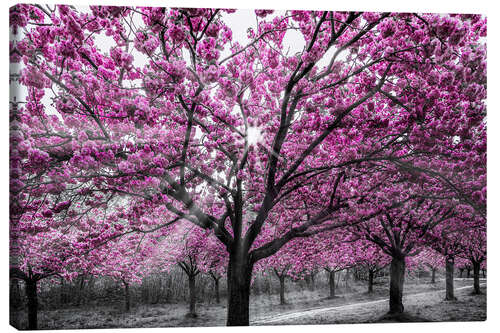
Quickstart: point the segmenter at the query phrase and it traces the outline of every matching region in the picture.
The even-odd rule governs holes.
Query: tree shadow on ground
[[[405,322],[428,322],[429,320],[423,317],[417,316],[412,314],[406,313],[395,314],[387,313],[374,322],[378,323]]]

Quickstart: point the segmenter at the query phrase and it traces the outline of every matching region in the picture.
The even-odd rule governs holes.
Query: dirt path
[[[348,311],[350,312],[355,309],[361,309],[367,311],[382,303],[386,303],[390,300],[387,298],[378,300],[330,307],[318,308],[295,312],[291,312],[270,317],[260,318],[251,322],[251,325],[255,325],[276,324],[294,320],[303,317],[310,317],[320,315],[334,310],[337,313],[341,314]],[[430,295],[434,295],[445,292],[445,288],[440,290],[413,294],[404,296],[403,300],[407,302],[412,301],[422,302]],[[459,291],[473,288],[473,286],[465,286],[463,287],[455,288],[455,291]],[[481,283],[480,286],[485,286],[487,283]]]

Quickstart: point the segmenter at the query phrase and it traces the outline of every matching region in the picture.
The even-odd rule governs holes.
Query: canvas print
[[[227,326],[447,321],[482,321],[486,319],[486,16],[477,14],[320,11],[205,8],[176,8],[19,4],[10,8],[10,305],[10,324],[19,330],[195,326]]]

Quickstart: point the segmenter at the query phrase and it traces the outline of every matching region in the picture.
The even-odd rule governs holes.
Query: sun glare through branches
[[[248,128],[247,137],[249,146],[253,146],[259,144],[262,140],[262,134],[260,128],[251,126],[253,127],[251,127]]]

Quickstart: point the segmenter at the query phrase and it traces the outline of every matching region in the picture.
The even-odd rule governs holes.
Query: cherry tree
[[[483,262],[482,260],[481,267],[483,278],[486,278],[486,274],[487,266],[486,260],[484,260]]]
[[[414,185],[398,182],[399,175],[394,175],[392,184],[399,183],[399,186],[393,186],[377,193],[380,195],[367,200],[367,205],[383,206],[388,207],[391,202],[400,203],[396,205],[392,204],[393,209],[385,209],[383,214],[379,215],[364,223],[355,226],[359,233],[368,240],[379,246],[382,251],[391,257],[390,275],[391,273],[390,286],[389,313],[401,314],[404,310],[402,300],[407,257],[417,255],[421,250],[426,234],[440,224],[454,217],[455,213],[452,206],[448,200],[426,199],[427,195],[419,192],[423,187],[418,188]]]
[[[122,284],[124,289],[124,311],[130,312],[130,284],[140,284],[142,280],[151,270],[151,258],[158,241],[149,234],[147,238],[137,232],[123,237],[118,242],[107,242],[106,245],[99,249],[100,254],[100,258],[94,258],[94,262],[99,262],[91,273],[97,276],[107,276],[112,278]]]
[[[462,278],[463,276],[463,271],[466,270],[470,270],[470,261],[461,257],[457,257],[455,261],[455,266],[459,271],[459,277]],[[470,275],[470,272],[467,274]]]
[[[428,248],[424,248],[421,252],[414,257],[411,258],[419,268],[430,269],[431,273],[431,283],[435,284],[436,280],[435,279],[436,271],[444,266],[444,257],[438,252]]]
[[[325,233],[316,239],[317,243],[315,253],[310,258],[310,260],[315,261],[315,264],[325,270],[328,274],[329,294],[328,298],[334,298],[336,285],[335,277],[336,273],[349,268],[355,265],[356,258],[355,253],[356,249],[355,248],[356,244],[346,242],[345,235],[338,233]]]
[[[199,264],[201,271],[211,277],[214,283],[214,292],[217,305],[220,303],[220,294],[219,290],[221,278],[226,274],[227,263],[228,257],[227,252],[222,244],[214,237],[208,237],[203,245],[204,250],[205,254],[203,255]]]
[[[377,273],[379,272],[390,264],[390,257],[382,251],[379,247],[368,241],[361,239],[353,243],[352,247],[354,251],[354,260],[355,264],[360,266],[364,268],[368,271],[368,294],[373,292],[374,279]]]
[[[445,299],[449,301],[457,300],[454,294],[454,274],[456,263],[460,269],[468,261],[463,259],[466,249],[462,240],[463,236],[470,232],[474,232],[475,229],[483,227],[485,221],[482,217],[478,217],[470,207],[464,206],[454,208],[457,212],[454,217],[440,224],[428,232],[424,237],[424,243],[444,256],[445,260],[446,278],[446,290]]]
[[[233,41],[231,29],[224,19],[235,10],[96,6],[81,8],[65,6],[17,5],[10,10],[12,32],[19,34],[11,43],[11,61],[22,64],[17,80],[27,91],[26,106],[22,108],[17,139],[21,160],[35,168],[11,177],[15,195],[29,183],[41,185],[42,196],[53,188],[73,184],[95,205],[105,205],[110,196],[125,197],[136,220],[122,232],[140,230],[141,216],[153,207],[166,207],[172,220],[183,219],[214,234],[227,250],[228,325],[249,325],[249,290],[255,263],[278,252],[289,241],[354,223],[340,214],[355,205],[343,169],[365,162],[364,168],[384,163],[441,181],[455,197],[485,215],[485,159],[485,48],[480,39],[486,35],[486,20],[477,15],[406,14],[316,11],[255,11],[257,23],[247,31],[249,42]],[[287,53],[285,38],[294,31],[305,41],[298,53]],[[309,199],[304,209],[302,198],[307,190],[331,199],[326,202]],[[278,229],[273,226],[276,214],[284,216]],[[99,36],[112,43],[111,48],[103,48]],[[56,171],[49,174],[49,165],[56,165]],[[425,154],[426,161],[411,159]],[[380,207],[370,214],[381,214]],[[18,219],[11,212],[11,221]]]
[[[62,279],[71,281],[80,274],[87,274],[91,272],[100,257],[93,250],[98,244],[106,239],[112,239],[119,232],[114,228],[109,228],[109,224],[102,223],[103,215],[98,213],[89,215],[88,209],[81,209],[85,204],[68,200],[60,193],[48,193],[41,196],[36,191],[41,188],[34,186],[32,188],[19,193],[20,198],[25,198],[15,204],[23,206],[22,213],[11,213],[11,217],[10,232],[10,277],[16,279],[24,281],[26,287],[28,322],[28,329],[37,329],[38,297],[37,293],[39,282],[48,278],[58,277]]]
[[[285,279],[290,278],[294,280],[302,279],[312,271],[313,271],[316,264],[313,258],[317,253],[317,243],[320,239],[313,237],[308,238],[295,239],[282,247],[278,252],[271,256],[266,258],[259,262],[256,268],[258,270],[270,270],[275,274],[279,281],[280,285],[279,293],[280,297],[280,304],[282,305],[286,304],[285,295]]]
[[[471,262],[473,270],[474,288],[474,294],[481,294],[480,287],[480,271],[482,263],[486,260],[486,232],[485,228],[477,228],[468,231],[466,235],[462,239],[464,249],[463,255]]]
[[[24,282],[26,290],[28,319],[28,329],[37,329],[38,295],[38,285],[40,281],[57,275],[64,276],[69,279],[74,273],[71,263],[73,256],[70,252],[69,246],[71,243],[71,238],[54,232],[38,232],[36,237],[24,238],[15,238],[16,244],[11,246],[11,255],[15,256],[15,262],[11,263],[10,272],[10,278],[20,280]]]
[[[276,254],[265,259],[260,262],[258,266],[269,269],[275,274],[279,281],[279,286],[280,305],[284,305],[287,303],[285,297],[285,279],[291,277],[293,273],[294,264],[298,258],[293,257],[296,253],[293,248],[293,244],[294,243],[290,242],[279,250]]]
[[[189,297],[189,311],[187,316],[193,317],[197,317],[196,310],[196,278],[201,272],[199,266],[199,262],[204,253],[204,249],[203,242],[208,235],[203,229],[194,227],[190,225],[182,224],[163,241],[162,250],[165,252],[159,256],[159,260],[163,260],[167,269],[176,266],[180,267],[186,275],[188,279]]]
[[[211,233],[204,229],[195,227],[191,224],[183,223],[173,226],[167,236],[161,240],[161,245],[155,252],[155,261],[161,262],[161,270],[168,271],[174,266],[179,266],[186,275],[188,279],[189,297],[189,311],[187,315],[193,317],[197,317],[196,310],[197,291],[196,288],[196,278],[201,272],[211,276],[214,281],[214,288],[216,299],[219,302],[219,281],[222,275],[227,259],[227,253],[222,246]]]

